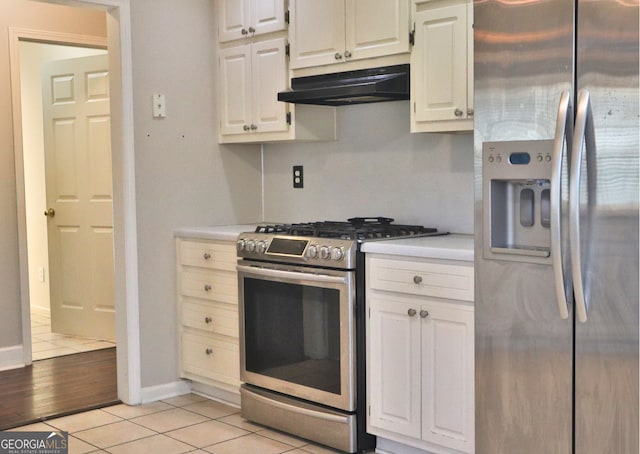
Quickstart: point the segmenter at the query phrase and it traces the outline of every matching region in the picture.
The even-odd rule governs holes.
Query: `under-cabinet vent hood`
[[[400,65],[377,68],[295,78],[291,78],[291,89],[278,93],[278,101],[302,104],[327,105],[335,106],[409,99],[410,86],[409,71],[409,64]]]

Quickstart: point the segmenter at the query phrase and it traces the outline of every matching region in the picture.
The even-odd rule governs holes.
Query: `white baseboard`
[[[15,346],[0,348],[0,371],[14,369],[18,368],[25,367],[23,345],[15,345]]]
[[[191,392],[191,388],[187,382],[180,380],[181,381],[172,382],[164,384],[147,387],[143,387],[141,390],[141,401],[143,404],[169,398],[180,396]]]
[[[192,392],[194,393],[225,404],[238,408],[240,408],[240,396],[239,391],[232,392],[227,390],[201,383],[195,382],[191,382],[190,384]]]

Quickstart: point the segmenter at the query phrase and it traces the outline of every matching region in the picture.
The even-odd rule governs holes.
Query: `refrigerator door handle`
[[[573,135],[572,119],[573,115],[573,108],[571,102],[571,95],[569,91],[563,91],[559,102],[552,158],[552,172],[550,186],[550,213],[551,255],[557,302],[561,318],[567,319],[569,315],[567,297],[568,291],[571,287],[569,272],[565,279],[565,265],[562,250],[561,206],[562,202],[562,169],[565,141],[569,151],[572,147]]]
[[[569,188],[570,208],[570,239],[572,270],[577,319],[582,323],[587,322],[587,299],[585,294],[582,267],[582,262],[580,218],[580,188],[582,165],[583,158],[587,152],[587,167],[592,156],[595,156],[595,137],[591,104],[590,99],[590,94],[588,90],[580,90],[578,93],[575,129],[576,139],[572,147]],[[587,178],[592,177],[587,168]],[[588,194],[589,200],[593,194]]]

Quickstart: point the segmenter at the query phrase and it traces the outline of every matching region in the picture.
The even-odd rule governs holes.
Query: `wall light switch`
[[[166,118],[166,99],[164,94],[153,94],[153,118]]]

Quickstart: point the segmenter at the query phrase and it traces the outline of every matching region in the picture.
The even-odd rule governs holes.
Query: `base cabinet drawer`
[[[474,301],[474,272],[472,266],[443,264],[415,261],[409,261],[394,259],[380,259],[371,260],[368,270],[368,284],[372,289],[426,296],[436,297],[464,301]]]
[[[182,332],[182,363],[183,371],[215,380],[232,385],[239,386],[240,382],[239,377],[239,347],[237,343],[223,341],[210,337],[188,332]]]
[[[235,272],[214,272],[197,268],[183,268],[179,278],[180,282],[180,291],[182,295],[197,298],[237,305],[238,299],[237,278]]]
[[[187,301],[183,301],[181,309],[182,322],[183,326],[231,337],[238,338],[239,334],[238,315],[237,310],[232,310],[215,303],[202,303]]]
[[[236,252],[235,243],[204,242],[188,240],[181,240],[179,250],[179,263],[188,266],[200,267],[230,271],[235,271],[236,257]]]

